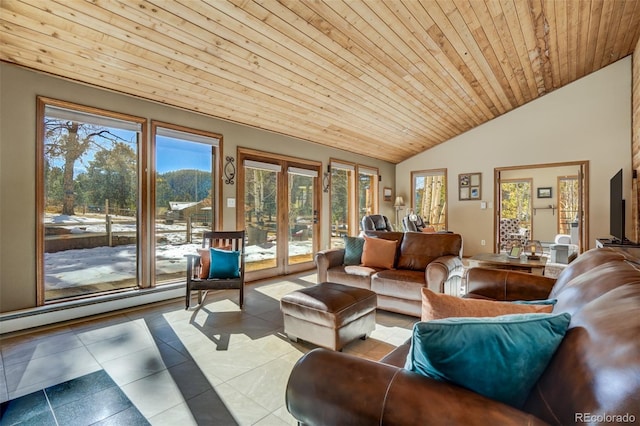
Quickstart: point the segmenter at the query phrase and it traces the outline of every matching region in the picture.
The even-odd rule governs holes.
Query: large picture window
[[[38,296],[40,304],[57,300],[134,287],[139,286],[140,270],[140,252],[139,247],[141,207],[140,198],[140,164],[144,119],[39,98],[40,129],[38,167],[38,207],[41,226],[38,233],[39,259],[39,280]]]

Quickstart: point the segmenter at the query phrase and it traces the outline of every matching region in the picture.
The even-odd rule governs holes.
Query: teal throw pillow
[[[519,304],[536,305],[553,305],[555,306],[557,302],[557,299],[546,299],[542,300],[522,300],[514,301],[513,303]]]
[[[209,279],[221,279],[238,278],[240,275],[239,265],[240,255],[240,251],[233,251],[210,248],[210,262]]]
[[[555,314],[537,313],[533,314],[514,314],[488,318],[450,318],[418,323],[414,325],[410,351],[405,365],[406,369],[438,380],[451,382],[498,401],[520,408],[549,362],[563,338],[569,325],[571,316],[567,313]]]
[[[346,236],[344,239],[345,250],[344,261],[344,265],[357,265],[361,264],[361,260],[365,239],[360,237],[353,237]]]

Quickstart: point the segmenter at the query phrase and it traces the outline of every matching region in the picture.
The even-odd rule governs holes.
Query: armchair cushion
[[[240,277],[239,263],[240,257],[240,252],[214,248],[210,248],[210,270],[208,279],[223,279],[236,278]]]
[[[208,279],[210,274],[210,248],[199,248],[197,250],[200,257],[200,268],[199,279]],[[232,247],[229,245],[225,246],[215,247],[222,250],[232,250]]]
[[[391,269],[394,268],[398,241],[394,240],[388,240],[380,238],[375,238],[364,236],[364,241],[362,257],[362,264],[366,267]]]
[[[466,299],[441,293],[437,293],[426,288],[422,288],[422,321],[427,321],[455,317],[492,317],[510,314],[539,313],[551,313],[553,308],[553,304],[549,304],[544,301],[540,301],[540,304],[532,304],[528,303],[522,304],[517,303],[475,299]]]
[[[491,398],[518,408],[522,406],[539,377],[543,373],[565,334],[570,322],[571,316],[567,313],[560,314],[517,314],[500,316],[492,318],[452,318],[415,323],[410,349],[404,368],[437,380],[451,382]]]
[[[346,236],[344,239],[345,251],[343,265],[357,265],[361,264],[361,259],[363,251],[364,242],[364,238],[360,237],[355,237]]]
[[[210,248],[203,248],[197,250],[200,257],[200,268],[199,279],[208,279],[210,272]]]

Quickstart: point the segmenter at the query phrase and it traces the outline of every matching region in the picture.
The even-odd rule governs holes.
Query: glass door
[[[318,189],[318,180],[321,164],[293,158],[241,150],[238,156],[240,167],[238,180],[239,186],[237,218],[238,227],[247,230],[246,263],[247,280],[253,280],[305,270],[313,268],[313,255],[318,249],[318,209],[320,193]]]
[[[288,205],[289,231],[287,255],[287,261],[288,269],[299,269],[292,266],[313,262],[314,244],[316,238],[314,230],[317,228],[318,212],[315,200],[315,184],[318,174],[316,170],[298,167],[288,167],[288,187],[289,201]]]
[[[253,160],[245,159],[243,164],[244,180],[240,183],[244,186],[240,189],[243,193],[242,202],[239,211],[243,212],[242,223],[238,226],[246,228],[247,238],[245,268],[247,273],[257,271],[278,268],[278,241],[279,227],[278,218],[279,214],[278,207],[278,181],[282,168],[279,164]]]

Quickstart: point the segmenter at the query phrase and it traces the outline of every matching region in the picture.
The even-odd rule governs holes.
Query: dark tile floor
[[[285,389],[290,372],[300,357],[315,346],[303,341],[293,343],[283,334],[283,319],[279,305],[281,297],[293,291],[317,283],[315,271],[268,280],[247,285],[244,310],[237,305],[237,291],[210,292],[201,308],[185,310],[182,298],[16,333],[0,335],[0,402],[11,402],[3,405],[0,426],[16,424],[22,418],[27,425],[124,425],[149,424],[160,426],[219,425],[276,426],[297,425],[296,420],[288,413],[285,403]],[[370,359],[380,359],[410,336],[415,318],[378,310],[376,317],[376,328],[369,339],[354,341],[345,347],[344,352]]]
[[[19,424],[50,425],[146,425],[150,424],[119,387],[103,369],[5,402],[0,405],[0,425],[15,425]]]

